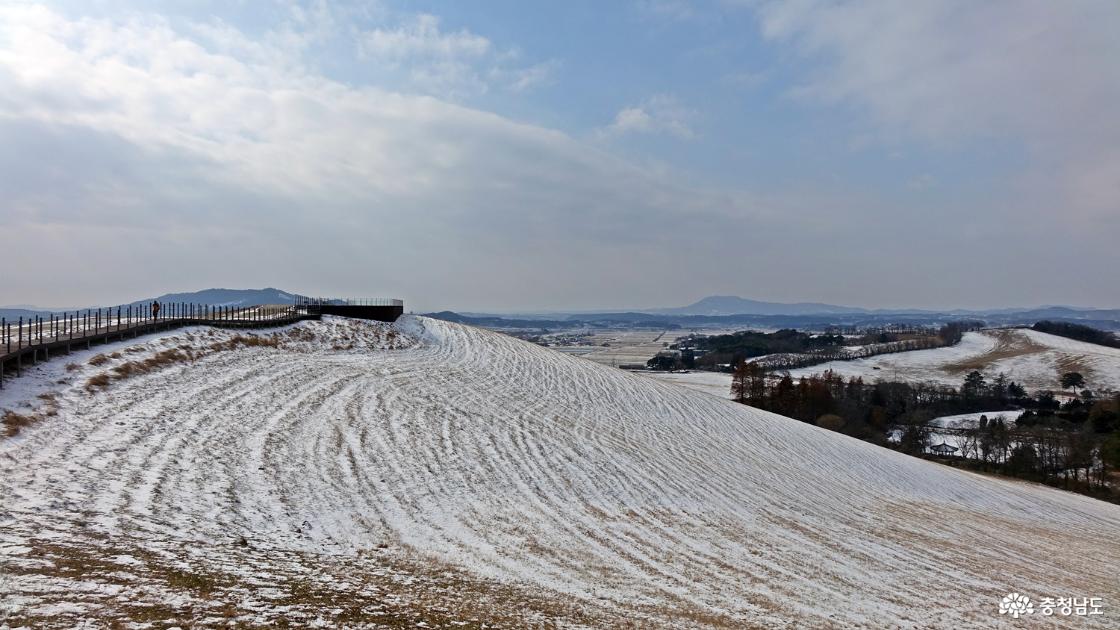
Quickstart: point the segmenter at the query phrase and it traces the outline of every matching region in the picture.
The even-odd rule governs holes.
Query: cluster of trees
[[[737,366],[732,379],[732,396],[736,401],[839,431],[852,436],[882,444],[886,444],[888,432],[896,425],[929,420],[939,415],[949,415],[990,409],[988,399],[965,399],[956,388],[928,383],[880,382],[866,383],[859,377],[845,379],[830,370],[820,374],[794,379],[787,373],[777,377],[769,376],[764,368],[757,364],[744,362]],[[1023,389],[1016,384],[1016,391]]]
[[[745,331],[732,334],[690,338],[687,343],[681,345],[682,350],[695,349],[704,352],[695,362],[695,366],[704,369],[715,369],[720,365],[736,365],[747,359],[765,356],[759,363],[766,370],[794,369],[837,360],[850,360],[884,354],[934,348],[957,344],[965,332],[982,328],[983,322],[963,321],[950,323],[938,328],[908,328],[867,330],[859,337],[849,338],[834,331],[816,335],[786,328],[772,333]]]
[[[742,362],[735,368],[731,393],[736,401],[916,455],[926,455],[936,432],[958,449],[954,462],[967,466],[1031,479],[1111,498],[1106,482],[1110,471],[1120,469],[1120,395],[1099,400],[1087,389],[1078,398],[1061,404],[1050,391],[1030,397],[1022,386],[1002,374],[990,379],[977,371],[967,374],[960,388],[941,385],[888,382],[865,383],[860,377],[845,379],[831,371],[795,380],[787,374],[772,377],[758,364]],[[1011,409],[1027,409],[1017,423],[1010,425],[999,418],[983,418],[977,427],[958,429],[930,426],[930,420],[941,416]]]
[[[797,354],[773,354],[754,361],[764,368],[771,371],[788,370],[834,361],[864,358],[878,355],[936,348],[946,345],[940,338],[935,336],[921,336],[857,346],[846,346]]]
[[[720,364],[736,364],[744,360],[769,354],[784,353],[802,353],[841,347],[845,344],[845,336],[837,334],[812,334],[791,329],[784,329],[769,333],[750,331],[744,331],[723,335],[701,336],[689,339],[687,345],[702,352],[702,356],[696,359],[696,366],[714,369]]]
[[[1087,326],[1067,322],[1039,321],[1032,326],[1033,330],[1061,336],[1077,340],[1116,348],[1120,348],[1120,339],[1115,334]]]
[[[1106,490],[1110,471],[1120,469],[1120,395],[1106,399],[1075,399],[1058,405],[1051,396],[1041,396],[1034,401],[1040,405],[1024,412],[1011,427],[998,418],[989,421],[984,415],[976,427],[956,430],[950,442],[959,448],[959,457],[979,468],[1094,493]]]
[[[938,337],[943,341],[944,345],[950,346],[960,342],[965,332],[979,330],[984,327],[984,322],[978,321],[969,321],[965,321],[951,322],[944,325],[938,330]]]

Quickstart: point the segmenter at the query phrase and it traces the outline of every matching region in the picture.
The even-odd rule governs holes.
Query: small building
[[[401,299],[379,298],[307,298],[301,296],[296,302],[296,308],[321,315],[332,315],[387,322],[394,322],[404,313],[404,303]]]
[[[942,443],[931,446],[930,451],[939,455],[952,455],[959,449],[943,442]]]

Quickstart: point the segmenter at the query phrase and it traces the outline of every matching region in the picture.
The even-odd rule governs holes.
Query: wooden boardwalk
[[[140,309],[123,308],[94,311],[12,322],[6,320],[0,324],[0,389],[4,386],[7,371],[15,371],[17,376],[27,364],[33,364],[76,349],[88,349],[95,345],[137,337],[145,334],[189,326],[201,325],[226,328],[265,328],[282,326],[297,322],[321,317],[317,308],[306,306],[257,306],[240,308],[208,307],[197,305],[172,304],[163,306],[158,316],[140,315]]]

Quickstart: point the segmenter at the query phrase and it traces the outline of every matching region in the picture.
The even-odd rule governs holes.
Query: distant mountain
[[[198,304],[213,306],[243,306],[263,304],[289,304],[294,302],[294,295],[275,288],[255,289],[235,289],[213,288],[194,292],[165,294],[154,299],[163,302],[178,302]],[[144,304],[152,301],[148,299],[135,302],[132,304]]]
[[[38,316],[49,315],[50,311],[43,311],[25,308],[0,308],[0,318],[4,318],[8,321],[14,321],[18,322],[19,318],[29,319]]]
[[[1010,316],[1020,319],[1031,319],[1040,320],[1044,319],[1073,320],[1120,320],[1120,309],[1107,309],[1081,308],[1062,306],[1047,306],[1034,309],[1004,309],[993,311],[981,312],[989,317]]]
[[[688,306],[672,308],[651,309],[647,312],[669,315],[696,315],[717,316],[747,314],[752,315],[797,315],[820,314],[848,314],[867,313],[866,309],[818,303],[783,303],[760,301],[734,296],[708,296]]]

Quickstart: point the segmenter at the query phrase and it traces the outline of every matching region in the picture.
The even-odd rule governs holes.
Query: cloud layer
[[[663,230],[688,219],[737,220],[722,197],[677,188],[651,173],[556,132],[432,98],[341,84],[302,69],[285,51],[244,37],[230,29],[191,25],[189,36],[158,17],[138,17],[122,22],[67,18],[42,7],[17,6],[1,9],[0,120],[6,140],[5,161],[28,174],[26,179],[5,179],[2,192],[9,204],[2,221],[5,231],[34,237],[15,245],[17,257],[34,258],[47,241],[69,261],[72,284],[91,287],[68,302],[98,299],[100,286],[129,298],[166,286],[270,283],[305,291],[413,292],[418,284],[441,294],[440,303],[475,300],[494,283],[508,300],[536,275],[554,275],[556,291],[575,291],[596,265],[611,266],[616,253],[639,261],[655,258]],[[457,43],[411,43],[399,54],[486,52],[484,41],[462,36]],[[33,275],[9,283],[12,294],[53,302]],[[435,37],[434,29],[422,27],[422,38]]]
[[[1113,306],[1103,294],[1117,264],[1114,236],[1120,229],[1120,137],[1109,107],[1120,95],[1107,25],[1120,23],[1103,2],[1081,16],[1046,3],[1025,3],[1017,10],[936,3],[751,3],[766,43],[807,62],[791,77],[766,67],[766,85],[793,85],[777,98],[785,110],[856,111],[846,129],[867,130],[871,144],[902,151],[925,146],[968,157],[979,143],[1009,145],[1019,165],[1002,179],[973,184],[934,168],[900,176],[896,191],[784,172],[784,182],[755,190],[721,183],[656,155],[619,157],[625,136],[659,136],[670,152],[732,151],[718,143],[735,121],[713,119],[696,93],[611,101],[613,114],[566,132],[496,114],[471,103],[470,94],[501,92],[511,98],[551,80],[556,62],[526,62],[515,46],[428,15],[395,15],[361,26],[334,5],[293,9],[285,21],[252,34],[223,21],[131,11],[108,17],[86,17],[27,3],[0,3],[0,223],[9,257],[22,263],[3,283],[11,303],[76,304],[211,286],[276,286],[315,294],[400,294],[418,308],[504,309],[617,307],[685,303],[705,294],[738,293],[764,299],[829,301],[871,306],[977,306],[1065,301]],[[361,71],[345,77],[321,69],[324,46],[348,56]],[[403,81],[377,81],[383,72],[402,72]],[[762,144],[745,148],[761,152],[787,148]]]
[[[1030,176],[1061,177],[1069,210],[1095,214],[1120,213],[1120,130],[1115,107],[1120,101],[1120,36],[1120,4],[1108,1],[1059,3],[1036,0],[974,3],[967,0],[898,2],[871,0],[839,3],[811,0],[767,3],[759,7],[762,32],[770,40],[792,43],[803,54],[821,63],[793,92],[797,98],[831,105],[846,104],[859,108],[875,122],[882,137],[891,141],[914,140],[943,147],[978,141],[1012,141],[1020,143],[1039,170]]]

